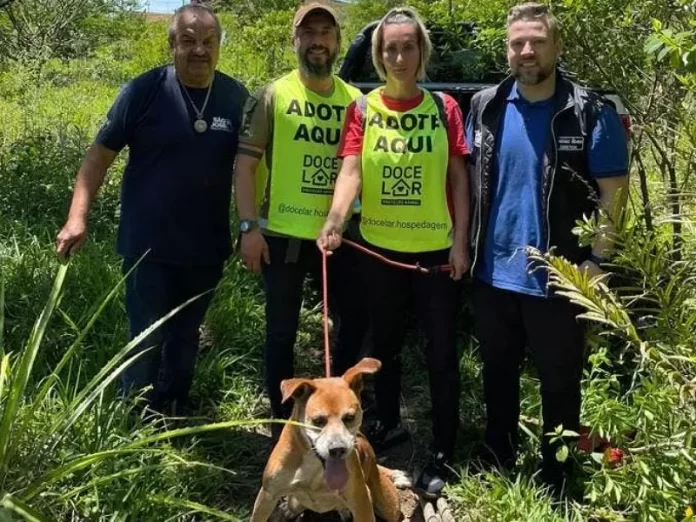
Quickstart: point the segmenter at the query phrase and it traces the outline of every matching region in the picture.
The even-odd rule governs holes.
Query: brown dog
[[[257,496],[251,518],[251,522],[267,522],[280,498],[287,496],[288,515],[293,516],[306,509],[321,513],[336,510],[344,516],[351,513],[354,522],[375,522],[375,512],[387,522],[397,522],[402,518],[397,490],[393,481],[399,479],[398,472],[394,472],[378,465],[372,447],[359,432],[362,421],[362,411],[359,398],[362,387],[362,375],[376,373],[382,364],[376,359],[364,358],[341,377],[316,379],[296,378],[283,381],[280,385],[284,401],[293,398],[294,406],[291,420],[308,426],[287,424],[270,456],[263,474],[262,487]]]

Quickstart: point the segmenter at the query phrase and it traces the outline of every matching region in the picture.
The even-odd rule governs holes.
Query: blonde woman
[[[465,157],[468,153],[463,131],[462,114],[455,100],[448,96],[423,90],[416,83],[424,77],[431,49],[429,36],[421,20],[411,8],[397,8],[388,12],[374,31],[372,39],[372,56],[375,67],[385,85],[360,98],[349,107],[338,155],[343,161],[336,184],[331,209],[317,242],[319,249],[334,250],[340,246],[343,230],[354,200],[360,195],[362,203],[361,233],[366,246],[394,260],[423,266],[452,265],[452,271],[431,276],[395,268],[365,255],[364,275],[367,279],[375,357],[381,360],[382,368],[376,379],[377,423],[366,433],[377,451],[406,439],[408,434],[401,424],[399,402],[401,382],[401,352],[405,341],[407,304],[413,297],[420,326],[426,336],[425,357],[429,377],[433,411],[433,457],[417,480],[417,487],[426,495],[437,496],[445,485],[446,469],[453,456],[459,419],[460,376],[455,339],[455,320],[459,281],[469,266],[467,239],[469,207],[468,180]]]

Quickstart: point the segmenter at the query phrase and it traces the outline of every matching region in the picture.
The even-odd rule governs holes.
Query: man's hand
[[[260,273],[261,269],[261,262],[262,258],[266,264],[270,264],[270,256],[268,246],[260,230],[256,229],[242,234],[241,243],[241,257],[244,264],[248,269],[254,273]]]
[[[579,270],[582,272],[586,272],[589,278],[591,279],[598,276],[605,274],[605,271],[598,265],[592,261],[586,260],[580,265]]]
[[[449,258],[449,262],[452,268],[450,276],[453,280],[460,280],[468,270],[470,266],[470,260],[468,248],[465,242],[460,244],[456,243],[450,248]]]
[[[68,257],[76,253],[81,249],[85,242],[87,237],[87,227],[85,219],[79,218],[74,218],[68,220],[57,236],[56,241],[56,251],[61,262],[67,261]]]
[[[104,180],[107,170],[119,153],[97,143],[93,143],[88,150],[78,172],[67,222],[56,237],[56,251],[59,258],[64,263],[68,257],[74,254],[83,246],[87,236],[87,218],[90,206]]]
[[[316,242],[317,246],[322,252],[325,251],[329,254],[340,246],[342,241],[342,232],[343,234],[342,226],[338,225],[334,220],[328,219],[322,229]]]

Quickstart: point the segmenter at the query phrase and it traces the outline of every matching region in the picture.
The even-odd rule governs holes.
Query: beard
[[[300,67],[303,72],[309,76],[315,78],[325,78],[331,75],[337,58],[337,51],[332,54],[326,47],[313,46],[315,47],[308,48],[303,54],[298,48],[297,54]],[[315,50],[322,50],[326,52],[328,56],[323,63],[313,63],[310,57],[310,53]]]
[[[523,67],[519,66],[513,68],[511,72],[513,77],[521,84],[531,86],[537,85],[541,83],[552,75],[556,64],[546,67],[537,64],[537,70],[533,72],[531,71],[525,71]]]

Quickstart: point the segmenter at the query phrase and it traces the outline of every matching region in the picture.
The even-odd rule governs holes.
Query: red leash
[[[452,266],[448,264],[440,265],[428,268],[423,267],[418,264],[413,265],[394,261],[363,246],[350,240],[343,238],[342,242],[366,254],[374,257],[388,265],[408,270],[411,270],[426,274],[430,274],[442,272],[448,272],[452,270]],[[322,249],[322,272],[323,294],[323,315],[325,360],[325,370],[327,378],[331,376],[330,351],[328,320],[328,288],[327,265],[327,252]]]
[[[384,256],[373,251],[353,241],[343,238],[342,242],[366,254],[376,258],[388,265],[404,269],[416,271],[426,274],[430,274],[442,272],[448,272],[452,270],[451,265],[447,264],[435,266],[429,268],[423,267],[418,264],[413,265],[394,261],[389,259]]]
[[[323,293],[323,312],[324,334],[325,356],[325,370],[327,379],[331,376],[330,351],[328,319],[328,289],[327,266],[327,254],[326,250],[322,250],[322,271]]]

